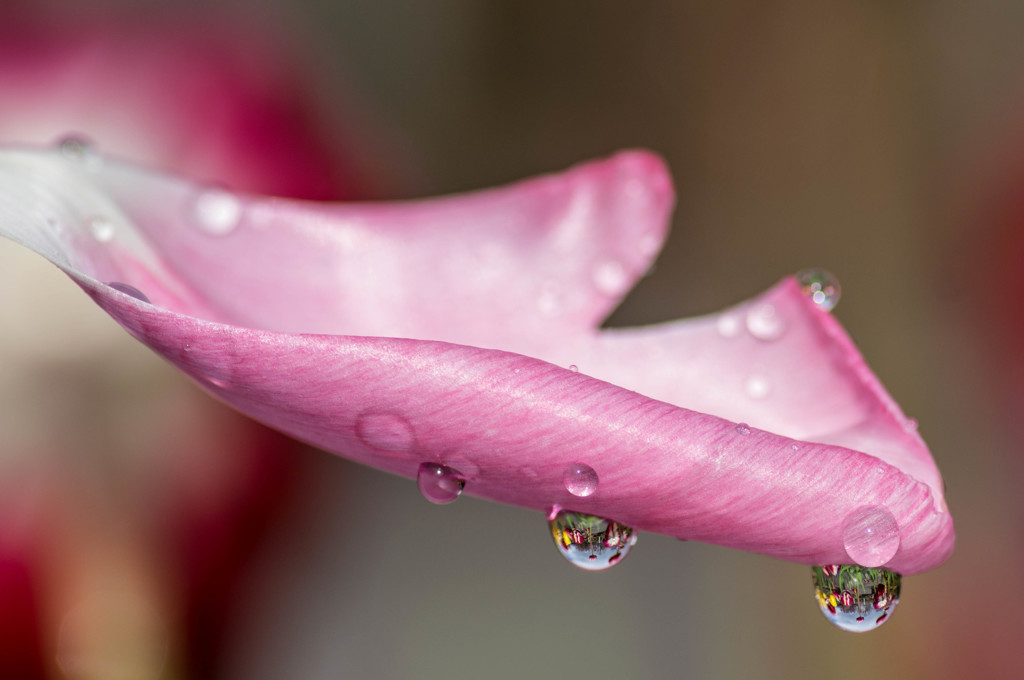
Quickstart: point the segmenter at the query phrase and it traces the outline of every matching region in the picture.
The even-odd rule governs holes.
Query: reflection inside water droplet
[[[133,286],[122,282],[113,281],[105,283],[110,287],[139,300],[146,303],[151,303],[148,297],[138,289]]]
[[[211,235],[226,235],[235,229],[241,221],[243,207],[239,198],[230,192],[222,189],[207,189],[199,194],[195,201],[193,209],[193,217],[200,228]]]
[[[894,610],[899,601],[901,586],[901,575],[885,569],[863,567],[856,565],[827,565],[812,567],[812,579],[815,590],[815,595],[822,612],[829,621],[841,629],[852,632],[865,632],[873,629],[885,622]]]
[[[465,480],[461,474],[453,468],[434,463],[422,463],[419,467],[417,478],[418,487],[423,496],[429,501],[436,504],[447,504],[452,502],[460,496],[465,486]]]
[[[573,495],[579,497],[586,497],[595,493],[598,487],[599,480],[596,471],[590,466],[580,462],[574,462],[568,466],[563,475],[563,482],[566,489]]]
[[[884,565],[894,557],[900,546],[900,535],[897,521],[890,511],[882,506],[864,506],[853,511],[845,518],[842,529],[844,546],[850,559],[857,564],[867,567],[876,567]]]
[[[576,566],[589,571],[603,570],[615,565],[627,554],[636,541],[636,534],[632,528],[608,519],[559,509],[548,516],[550,529],[555,543],[560,552],[568,561]]]
[[[837,278],[829,272],[819,269],[806,269],[797,273],[796,278],[801,287],[804,294],[811,298],[816,306],[824,311],[831,311],[839,301],[841,293],[841,288]]]

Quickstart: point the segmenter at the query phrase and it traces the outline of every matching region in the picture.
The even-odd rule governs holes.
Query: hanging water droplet
[[[580,462],[574,462],[567,467],[563,475],[563,482],[566,489],[573,495],[579,497],[586,497],[595,493],[598,487],[599,480],[596,471],[590,466]]]
[[[434,463],[422,463],[419,467],[417,478],[417,484],[422,495],[429,501],[436,504],[447,504],[452,502],[460,496],[465,486],[465,478],[456,470],[446,466]]]
[[[884,565],[894,557],[900,546],[900,535],[898,523],[890,511],[882,506],[864,506],[853,511],[844,520],[842,530],[844,546],[848,555],[853,562],[865,567],[878,567]]]
[[[148,297],[138,289],[133,286],[122,282],[112,281],[105,284],[112,288],[139,300],[146,303],[151,303]]]
[[[629,286],[628,275],[622,263],[616,260],[606,260],[598,264],[593,271],[593,280],[595,285],[599,291],[607,295],[617,295],[623,292]]]
[[[102,243],[110,242],[115,237],[115,227],[110,221],[102,217],[95,217],[90,219],[88,223],[89,231],[96,240]]]
[[[577,365],[573,364],[572,364],[568,367],[570,371],[574,373],[578,373],[579,369]]]
[[[899,602],[902,578],[900,574],[882,568],[868,568],[855,565],[826,565],[812,567],[812,579],[815,590],[815,596],[823,613],[829,621],[841,629],[852,632],[864,632],[872,630],[886,621]]]
[[[751,428],[745,423],[740,423],[736,425],[735,430],[738,434],[745,436],[751,434]]]
[[[201,192],[195,200],[193,208],[193,217],[200,228],[208,234],[219,236],[225,235],[233,231],[240,223],[243,210],[242,202],[237,196],[227,190],[216,188],[211,188]]]
[[[716,324],[716,328],[719,334],[726,338],[730,338],[734,337],[739,333],[741,326],[740,318],[736,314],[730,313],[723,313],[717,319]]]
[[[618,563],[630,550],[636,541],[636,534],[632,528],[605,518],[553,508],[553,512],[548,517],[552,537],[560,553],[571,563],[585,570],[594,571],[606,569]]]
[[[746,317],[746,326],[751,335],[760,340],[771,341],[780,337],[785,330],[785,323],[772,304],[765,303],[756,306],[749,311]]]
[[[745,385],[745,389],[748,396],[753,399],[762,399],[768,394],[769,386],[767,378],[760,374],[752,374],[747,377]]]
[[[102,165],[103,159],[90,139],[82,136],[68,136],[59,140],[57,145],[60,155],[67,160],[81,165],[90,171],[97,171]]]
[[[410,450],[415,444],[415,438],[412,426],[403,418],[397,415],[388,413],[364,413],[358,417],[355,427],[356,434],[363,443],[372,448],[385,453],[404,453]]]
[[[831,311],[839,301],[841,293],[841,288],[837,278],[827,271],[820,269],[806,269],[796,273],[796,278],[804,294],[811,298],[815,305],[824,311]]]

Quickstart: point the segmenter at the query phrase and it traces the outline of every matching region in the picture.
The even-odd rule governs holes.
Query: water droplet
[[[794,443],[790,445],[790,449],[793,451],[798,451],[800,447],[797,443]]]
[[[595,493],[598,487],[599,480],[596,471],[590,466],[580,462],[574,462],[567,467],[563,475],[563,482],[566,489],[573,495],[579,497],[586,497]]]
[[[114,282],[107,282],[106,285],[116,290],[146,303],[150,303],[149,298],[137,288],[125,283],[113,281]]]
[[[96,240],[103,243],[109,242],[115,237],[115,227],[110,221],[102,217],[94,217],[89,220],[88,225],[91,234]]]
[[[841,629],[851,632],[864,632],[872,630],[886,621],[899,602],[902,578],[900,574],[882,568],[868,568],[855,565],[826,565],[812,567],[812,579],[815,590],[815,596],[823,613],[829,621]]]
[[[186,352],[190,352],[192,348],[191,344],[189,343],[185,343],[182,349]]]
[[[399,453],[407,452],[414,446],[415,438],[412,426],[402,417],[388,413],[365,413],[358,417],[355,428],[357,436],[363,443],[372,448],[382,452]]]
[[[841,287],[836,277],[827,271],[819,269],[806,269],[796,273],[796,278],[804,294],[808,296],[818,308],[824,311],[831,311],[839,301],[841,293]]]
[[[96,171],[102,166],[103,160],[92,141],[82,136],[67,136],[58,141],[57,147],[61,156],[67,160],[81,165],[90,171]]]
[[[542,286],[536,302],[538,312],[543,316],[548,318],[556,316],[562,311],[561,287],[555,282],[547,282]]]
[[[446,466],[434,463],[422,463],[419,467],[417,478],[417,483],[420,491],[427,500],[436,504],[447,504],[452,502],[460,496],[465,486],[465,480],[457,470]]]
[[[719,334],[724,337],[729,338],[735,337],[740,332],[741,324],[739,317],[731,313],[723,313],[718,318],[716,322],[716,327]]]
[[[216,188],[211,188],[201,192],[195,200],[193,211],[193,217],[200,228],[209,234],[219,236],[225,235],[233,231],[239,224],[242,218],[243,206],[239,198],[227,190]]]
[[[910,432],[915,432],[918,428],[918,422],[915,418],[910,418],[905,421],[904,427],[905,431]]]
[[[573,364],[572,364],[568,367],[570,371],[574,373],[578,373],[579,369],[577,365]]]
[[[636,541],[636,534],[632,528],[614,521],[595,516],[552,508],[553,512],[548,517],[552,537],[560,553],[571,563],[585,570],[594,571],[606,569],[618,563],[630,550]]]
[[[751,434],[751,428],[745,423],[740,423],[736,425],[735,430],[738,434],[745,436]]]
[[[751,335],[760,340],[771,341],[780,337],[785,330],[785,324],[772,304],[765,303],[758,305],[749,311],[746,318],[746,326]]]
[[[899,549],[900,543],[900,536],[898,523],[890,511],[882,506],[864,506],[853,511],[844,520],[842,529],[844,546],[848,555],[853,562],[866,567],[879,567],[890,561]]]
[[[617,295],[623,292],[628,286],[629,282],[626,270],[622,264],[616,260],[607,260],[598,264],[593,271],[593,280],[595,285],[599,291],[607,295]]]
[[[753,399],[762,399],[768,394],[769,386],[767,379],[763,375],[757,374],[752,374],[747,377],[745,386],[746,392],[749,397]]]

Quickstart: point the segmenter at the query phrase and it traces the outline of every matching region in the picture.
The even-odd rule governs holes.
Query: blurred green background
[[[219,677],[255,680],[282,678],[878,678],[1024,678],[1022,590],[1015,586],[1024,552],[1018,368],[1019,275],[1012,254],[1021,230],[1011,219],[1019,186],[1024,189],[1024,3],[1014,2],[663,1],[439,0],[264,0],[259,3],[219,3],[271,23],[291,45],[327,121],[355,130],[385,199],[471,190],[557,169],[625,147],[648,147],[667,158],[679,194],[671,235],[656,267],[609,320],[609,325],[635,325],[712,312],[761,292],[783,276],[809,266],[826,267],[842,281],[843,298],[835,311],[894,398],[916,419],[944,475],[958,532],[958,550],[945,567],[905,579],[900,609],[882,629],[862,636],[842,633],[824,621],[813,598],[809,568],[736,551],[645,534],[624,564],[607,573],[579,573],[555,553],[542,515],[465,498],[445,508],[426,504],[413,484],[318,452],[302,451],[301,497],[238,578],[242,605],[232,621]],[[170,382],[181,380],[154,357],[151,369]],[[175,3],[197,13],[210,3]]]

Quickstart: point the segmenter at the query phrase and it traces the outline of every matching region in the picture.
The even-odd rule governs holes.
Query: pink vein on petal
[[[15,153],[0,169],[0,230],[56,262],[126,329],[237,409],[312,444],[369,465],[413,478],[421,461],[441,462],[468,475],[467,493],[540,510],[558,503],[644,529],[815,564],[848,562],[842,542],[842,520],[863,505],[885,505],[900,523],[901,545],[888,567],[908,574],[937,566],[950,555],[955,539],[938,472],[923,442],[870,371],[835,319],[805,299],[792,279],[718,317],[706,317],[647,328],[596,332],[594,328],[649,265],[664,235],[673,195],[664,165],[649,153],[629,152],[562,173],[465,196],[392,204],[323,205],[243,196],[241,224],[228,235],[211,235],[189,223],[196,186],[110,163],[98,177],[75,176]],[[39,214],[53,208],[65,224],[103,206],[112,210],[125,239],[97,245],[70,226],[61,234]],[[577,460],[594,467],[601,479],[597,494],[572,498],[561,483],[564,467]],[[156,303],[149,306],[98,282],[119,279],[142,289]],[[780,325],[767,335],[749,320],[767,305]],[[736,430],[740,420],[751,425],[746,436]],[[43,196],[27,207],[21,195]]]

